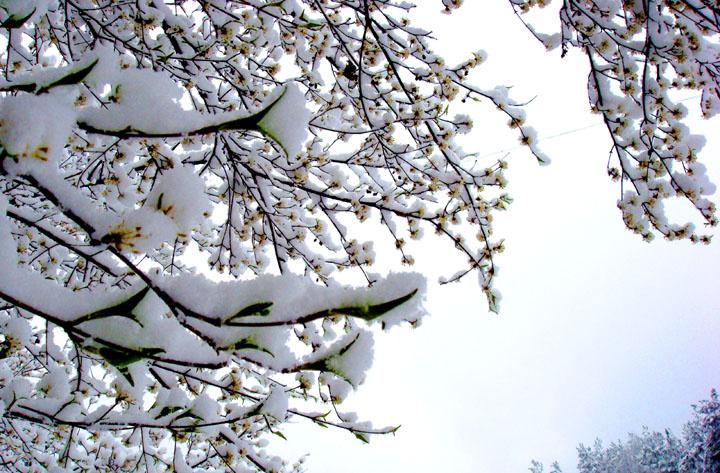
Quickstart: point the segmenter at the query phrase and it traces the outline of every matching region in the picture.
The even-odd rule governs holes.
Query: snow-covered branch
[[[649,241],[658,233],[669,240],[681,239],[709,243],[711,236],[703,231],[697,231],[693,223],[681,224],[667,220],[664,203],[678,197],[691,204],[707,228],[717,226],[716,205],[707,198],[715,192],[715,185],[708,180],[705,167],[698,159],[705,141],[704,137],[692,134],[686,123],[687,109],[682,103],[684,91],[699,91],[700,107],[704,118],[714,117],[720,110],[720,49],[718,45],[720,22],[716,4],[698,0],[635,2],[565,0],[560,8],[561,32],[551,35],[539,33],[523,16],[537,6],[543,7],[551,2],[532,0],[510,0],[518,15],[534,36],[550,49],[561,46],[563,56],[572,48],[578,48],[586,55],[589,68],[588,95],[592,111],[601,115],[611,139],[611,161],[608,166],[608,175],[620,183],[619,207],[627,227]]]

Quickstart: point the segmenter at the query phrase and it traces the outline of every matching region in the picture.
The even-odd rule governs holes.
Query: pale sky
[[[289,442],[274,441],[270,449],[289,458],[310,453],[306,468],[313,473],[409,472],[510,473],[526,471],[533,458],[548,464],[557,459],[566,473],[576,471],[576,445],[602,438],[606,444],[647,427],[658,430],[670,427],[677,435],[690,414],[690,404],[707,397],[712,386],[720,387],[720,305],[719,240],[709,247],[658,240],[648,245],[625,229],[615,204],[620,190],[605,174],[610,141],[596,116],[589,115],[586,94],[586,70],[578,53],[560,61],[558,51],[547,54],[514,17],[507,2],[471,0],[453,16],[438,15],[440,1],[424,0],[427,16],[415,23],[432,29],[440,41],[436,49],[446,55],[484,49],[491,57],[473,76],[479,86],[512,85],[515,98],[536,98],[528,108],[528,122],[537,128],[543,149],[553,160],[552,166],[540,168],[529,154],[517,148],[516,136],[495,126],[506,121],[488,108],[478,107],[473,140],[465,146],[483,155],[509,149],[509,192],[516,201],[497,223],[496,234],[505,238],[507,250],[500,257],[496,285],[503,295],[500,317],[490,313],[474,278],[452,286],[439,286],[435,280],[458,266],[442,269],[442,263],[453,259],[449,249],[427,240],[415,247],[416,269],[429,275],[428,315],[419,329],[399,328],[376,337],[375,362],[364,385],[345,406],[379,426],[403,424],[395,437],[375,438],[366,446],[348,434],[300,422],[283,430]],[[709,137],[703,156],[713,157],[720,147],[712,132],[719,123],[694,120],[694,130]],[[720,182],[720,166],[706,160],[715,182]],[[578,129],[582,130],[545,140],[541,139]],[[394,269],[392,263],[377,270]],[[398,261],[396,256],[377,260]]]

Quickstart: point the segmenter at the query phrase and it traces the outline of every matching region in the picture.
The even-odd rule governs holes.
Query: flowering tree
[[[414,262],[404,243],[433,230],[467,259],[467,265],[445,279],[448,283],[473,273],[495,311],[495,256],[504,246],[492,234],[493,214],[507,206],[503,160],[482,160],[458,147],[455,138],[473,128],[468,116],[450,114],[453,101],[475,101],[496,108],[540,162],[546,162],[519,106],[510,100],[507,88],[479,89],[466,78],[485,56],[479,51],[453,66],[432,51],[430,33],[409,23],[410,4],[387,1],[266,0],[220,1],[7,0],[0,2],[3,79],[0,83],[0,300],[0,423],[0,462],[16,471],[217,471],[273,471],[302,468],[270,456],[264,448],[270,435],[282,436],[281,424],[292,417],[342,429],[366,441],[369,435],[394,432],[395,427],[375,428],[339,407],[346,394],[361,383],[372,356],[372,324],[385,328],[419,321],[424,278],[410,272],[379,278],[368,270],[374,261],[373,243],[361,240],[353,221],[377,220],[406,265]],[[642,199],[656,196],[651,211],[676,187],[658,188],[663,171],[645,166],[645,182],[631,173],[631,162],[623,170]],[[353,268],[372,286],[366,290],[343,287],[332,279],[332,272]],[[679,189],[687,195],[704,181],[694,158],[672,182],[693,183]],[[614,141],[619,160],[640,159],[629,143]],[[208,280],[198,258],[226,277],[222,282]],[[629,114],[627,134],[649,126]],[[674,166],[666,157],[647,152],[663,166]],[[693,146],[683,134],[671,146]],[[656,133],[672,136],[657,119]],[[677,236],[651,220],[656,229],[667,236]],[[443,0],[447,12],[461,3]]]
[[[184,471],[277,471],[289,466],[265,453],[265,442],[291,416],[346,430],[365,441],[370,434],[394,432],[394,427],[376,429],[337,406],[361,382],[372,355],[371,323],[386,328],[401,322],[418,322],[423,278],[409,273],[379,279],[367,270],[375,258],[371,242],[359,241],[351,221],[378,218],[407,265],[413,260],[403,247],[406,238],[419,238],[428,225],[467,257],[468,265],[449,280],[476,272],[492,304],[493,256],[502,246],[491,238],[492,212],[505,206],[503,162],[478,164],[455,144],[454,137],[471,129],[469,117],[449,115],[448,104],[457,97],[488,100],[518,126],[522,139],[534,149],[531,131],[521,125],[523,112],[509,101],[506,89],[484,91],[467,84],[464,77],[483,59],[479,52],[453,67],[431,51],[428,34],[401,18],[411,7],[387,2],[140,1],[3,1],[2,31],[4,40],[0,141],[2,151],[0,259],[2,263],[0,395],[3,433],[0,448],[4,466],[21,471],[163,470]],[[373,288],[352,290],[332,282],[331,272],[356,267]],[[212,269],[230,276],[226,282],[212,282],[197,274],[187,253],[202,255]],[[478,237],[466,240],[457,223],[467,220]]]

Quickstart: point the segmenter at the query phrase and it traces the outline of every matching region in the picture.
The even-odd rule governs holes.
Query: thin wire
[[[599,123],[595,124],[587,125],[582,127],[564,131],[556,134],[540,138],[537,141],[538,143],[543,142],[567,135],[575,133],[586,130],[591,128],[598,127],[603,125],[603,123]],[[528,147],[525,145],[515,145],[515,146],[499,150],[483,155],[478,158],[479,159],[499,154],[508,154],[516,150],[521,149],[525,149]]]
[[[564,136],[580,132],[592,128],[604,126],[604,123],[596,123],[568,130],[552,135],[538,138],[537,143],[543,142]],[[479,156],[477,159],[481,159],[487,157],[500,154],[508,154],[519,149],[527,149],[526,145],[516,145],[511,147],[505,148]],[[685,98],[677,101],[680,102],[684,102],[700,98],[702,95],[696,95],[694,96]]]

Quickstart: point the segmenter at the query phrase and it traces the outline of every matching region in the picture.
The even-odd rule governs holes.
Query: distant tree
[[[720,401],[717,392],[713,389],[710,399],[702,401],[698,404],[693,406],[694,416],[692,420],[683,427],[684,445],[684,450],[680,465],[680,472],[720,473]]]
[[[530,473],[544,473],[545,469],[543,464],[537,461],[533,460],[529,469]],[[553,462],[550,467],[549,473],[562,473],[559,464],[557,462]]]
[[[615,442],[606,448],[598,438],[592,448],[582,445],[578,446],[578,473],[720,473],[720,404],[717,393],[714,389],[708,400],[704,400],[693,406],[693,418],[683,426],[683,436],[680,440],[668,430],[662,433],[650,432],[646,427],[640,435],[630,434],[627,440]],[[544,469],[541,463],[533,461],[529,470],[533,473],[543,473]],[[555,463],[550,473],[560,473],[560,467]]]
[[[495,256],[505,248],[493,234],[492,219],[512,201],[504,190],[506,161],[479,157],[457,145],[456,137],[473,129],[469,116],[451,112],[456,101],[475,101],[496,108],[539,162],[546,162],[522,109],[509,98],[507,86],[486,90],[472,85],[467,76],[485,59],[482,52],[469,53],[466,60],[453,66],[432,51],[430,32],[410,24],[410,4],[385,0],[137,0],[1,0],[0,5],[0,271],[0,464],[12,471],[274,471],[302,468],[266,454],[267,437],[279,436],[283,422],[299,418],[348,431],[360,439],[396,431],[395,427],[375,428],[340,409],[341,400],[361,383],[372,358],[372,324],[382,327],[419,322],[424,277],[407,273],[380,278],[369,271],[376,258],[371,241],[361,241],[357,222],[376,219],[406,265],[414,263],[405,243],[433,230],[468,262],[444,283],[475,273],[493,311],[497,309]],[[643,116],[638,116],[637,92],[610,104],[604,92],[596,108],[606,116],[622,171],[638,195],[621,198],[626,220],[646,221],[664,236],[700,239],[690,228],[663,223],[660,202],[676,194],[688,197],[712,224],[714,210],[699,197],[710,190],[695,159],[698,142],[681,128],[682,109],[661,100],[663,79],[674,80],[672,71],[657,70],[642,80]],[[373,287],[353,290],[333,281],[333,271],[354,269]],[[611,57],[602,56],[593,65],[596,76],[612,77]],[[698,41],[677,47],[714,49],[711,26]],[[226,282],[211,282],[201,273],[224,273]],[[707,76],[703,68],[688,71],[699,81]],[[599,77],[598,91],[616,91]],[[447,12],[462,2],[442,0]],[[634,7],[627,5],[628,15],[640,18]],[[641,132],[638,144],[628,137]]]

